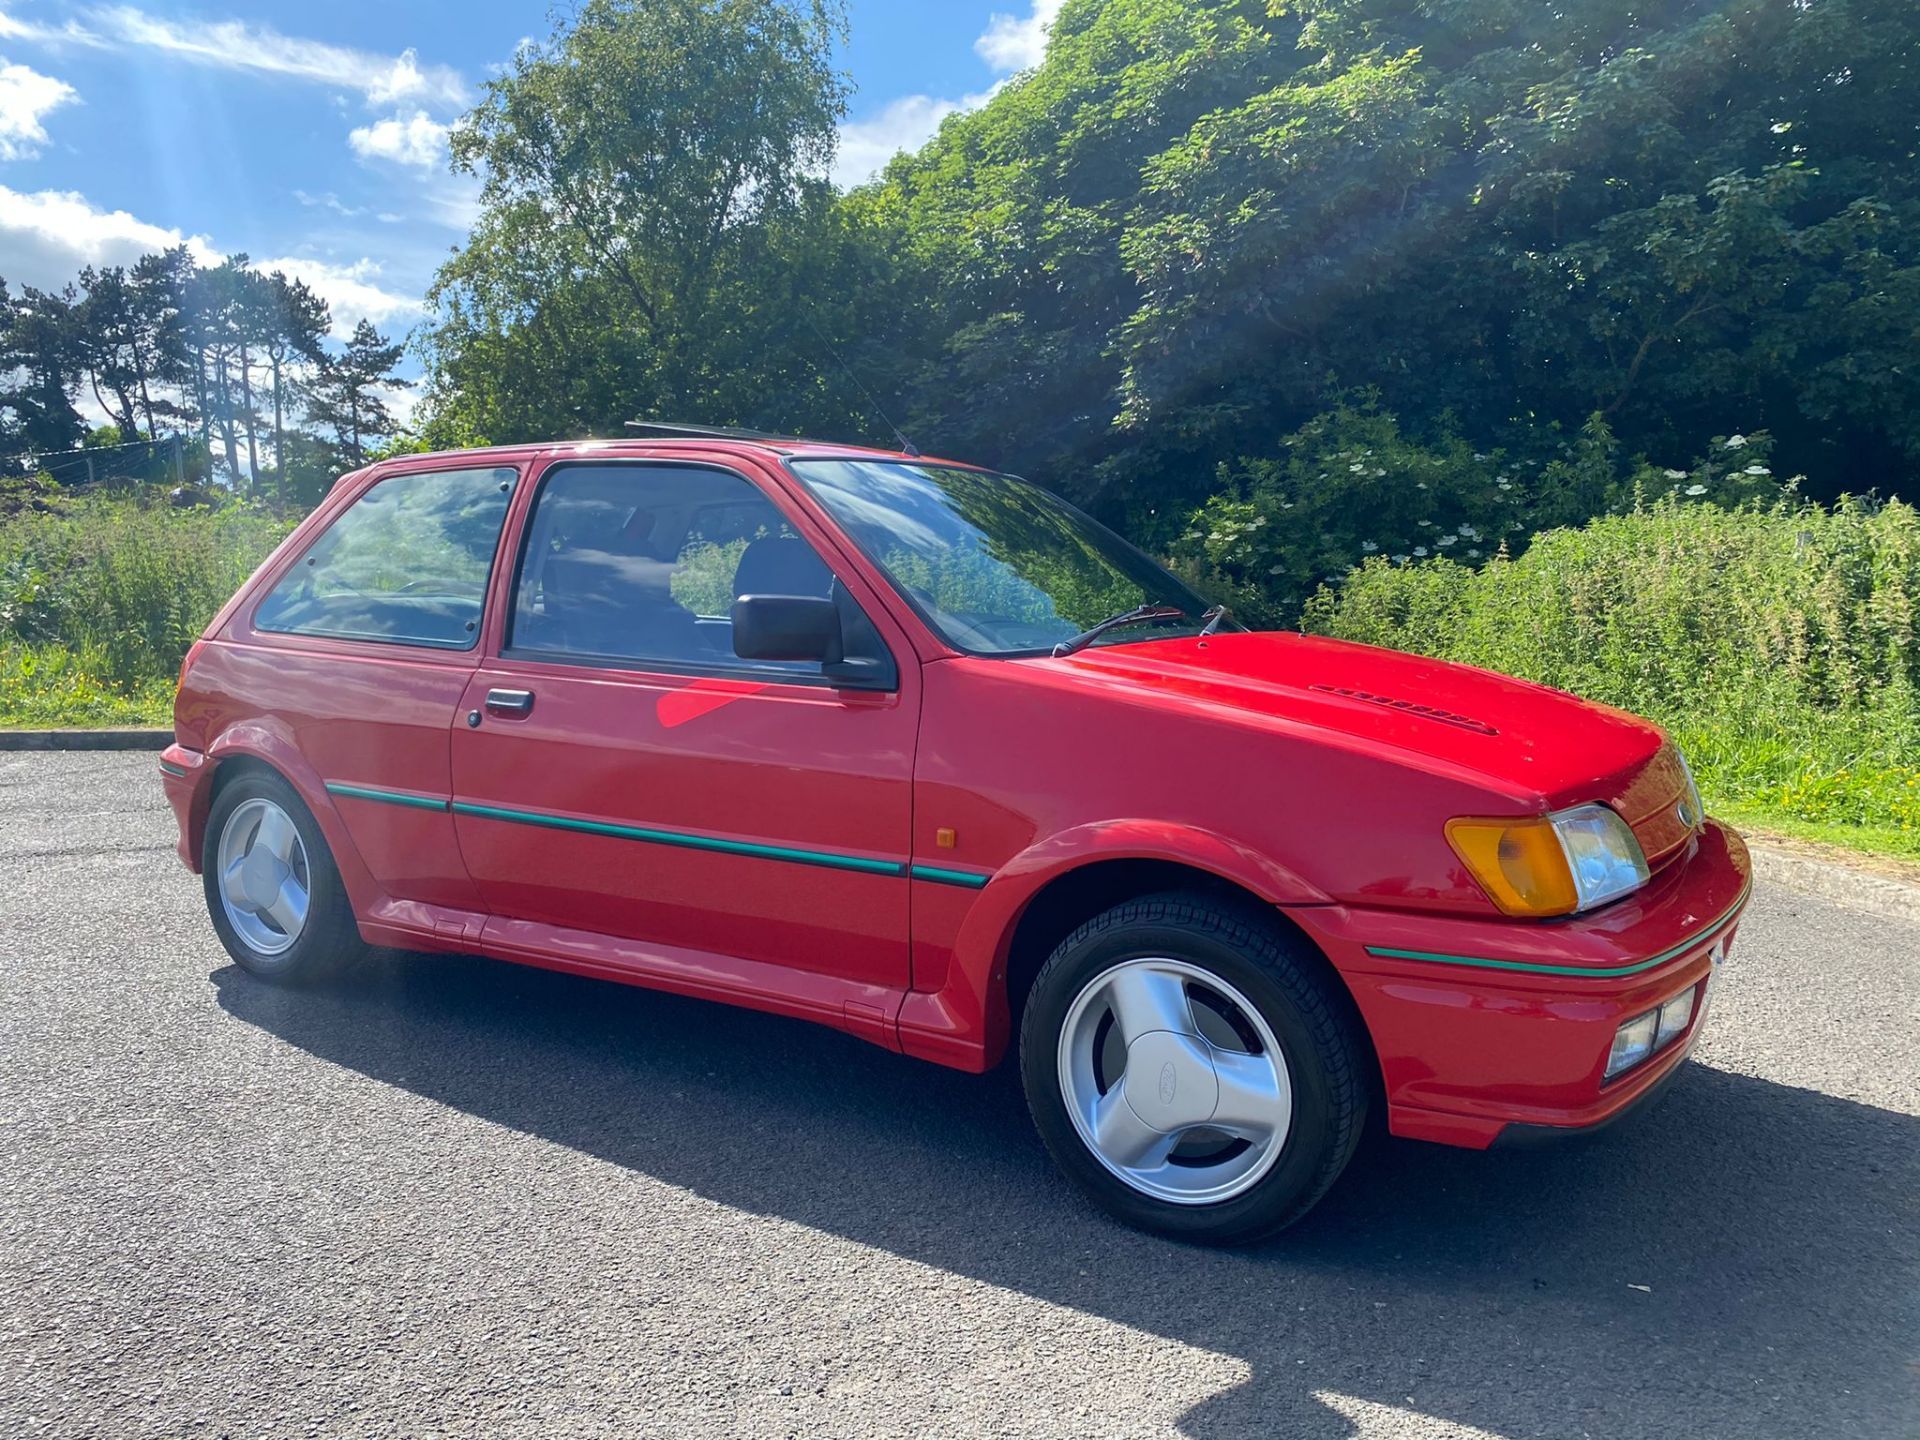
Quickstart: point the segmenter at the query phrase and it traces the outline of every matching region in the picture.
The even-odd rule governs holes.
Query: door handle
[[[522,690],[492,689],[487,693],[486,706],[488,713],[503,717],[521,718],[530,714],[534,700],[533,692]]]

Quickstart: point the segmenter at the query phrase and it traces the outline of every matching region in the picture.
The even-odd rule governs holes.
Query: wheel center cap
[[[1218,1104],[1218,1079],[1203,1042],[1191,1036],[1165,1031],[1154,1031],[1140,1036],[1129,1046],[1123,1080],[1125,1099],[1141,1121],[1157,1131],[1170,1132],[1203,1122],[1212,1116]]]
[[[285,865],[264,848],[255,848],[245,859],[241,874],[241,884],[250,904],[262,910],[274,902],[289,871]]]

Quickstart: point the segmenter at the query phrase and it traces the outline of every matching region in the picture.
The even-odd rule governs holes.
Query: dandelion
[[[1684,493],[1689,496],[1698,496],[1706,494],[1708,487],[1703,484],[1695,484],[1687,487]]]

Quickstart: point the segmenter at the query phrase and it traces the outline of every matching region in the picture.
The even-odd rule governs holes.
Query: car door
[[[195,668],[195,692],[223,693],[231,707],[289,736],[340,814],[360,860],[409,924],[436,928],[435,914],[418,906],[470,914],[479,904],[458,850],[447,802],[450,786],[449,733],[479,654],[483,606],[518,474],[514,466],[484,463],[407,469],[383,475],[342,508],[283,569],[233,627],[232,644],[218,645]],[[390,905],[375,918],[396,920]]]
[[[890,646],[871,616],[892,625],[867,592],[835,575],[816,528],[767,478],[705,462],[567,461],[546,470],[527,513],[497,651],[474,672],[453,739],[453,804],[460,846],[488,909],[491,947],[601,957],[606,969],[638,964],[713,978],[716,990],[742,999],[769,989],[812,997],[802,1008],[871,1007],[891,1020],[890,998],[908,985],[908,859],[919,676],[897,631]],[[729,608],[739,593],[833,595],[845,615],[849,649],[879,658],[883,684],[866,690],[836,687],[816,663],[746,662],[732,655]],[[644,943],[644,947],[595,947],[593,935]]]

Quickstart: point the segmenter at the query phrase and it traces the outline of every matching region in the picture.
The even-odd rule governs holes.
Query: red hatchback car
[[[1469,668],[1292,633],[1248,633],[1113,533],[1033,485],[961,464],[806,441],[673,436],[404,457],[345,477],[215,619],[185,663],[163,780],[218,935],[238,965],[267,980],[307,981],[372,945],[480,954],[811,1018],[912,1056],[983,1072],[1015,1044],[1035,1123],[1058,1164],[1096,1200],[1131,1223],[1228,1243],[1267,1235],[1304,1213],[1341,1173],[1374,1106],[1393,1134],[1482,1149],[1507,1133],[1593,1128],[1631,1108],[1682,1065],[1749,891],[1749,857],[1735,833],[1705,818],[1682,756],[1654,725],[1546,688]]]

